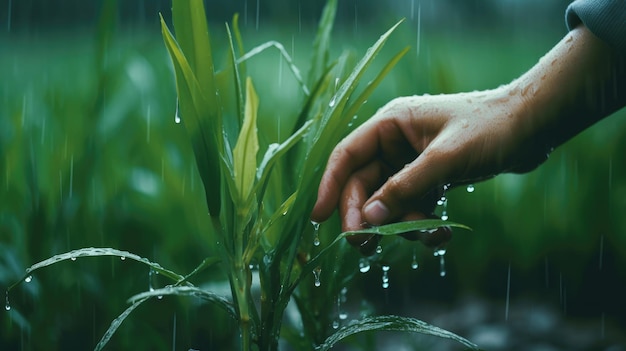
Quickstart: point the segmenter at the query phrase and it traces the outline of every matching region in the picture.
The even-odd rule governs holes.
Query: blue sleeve
[[[566,11],[566,23],[569,30],[582,23],[595,35],[604,41],[622,55],[626,55],[626,0],[576,0],[569,5]]]

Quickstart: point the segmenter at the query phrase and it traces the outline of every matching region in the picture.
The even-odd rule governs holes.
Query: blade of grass
[[[323,76],[328,62],[330,42],[331,35],[337,10],[337,0],[328,0],[325,6],[318,26],[318,30],[313,45],[313,55],[311,61],[311,66],[309,70],[308,84],[312,86]]]
[[[109,248],[95,248],[84,248],[53,256],[45,260],[39,262],[26,269],[24,276],[17,282],[10,286],[7,290],[9,291],[17,285],[21,283],[27,277],[39,269],[64,261],[73,260],[84,257],[93,257],[114,256],[124,260],[127,259],[133,260],[149,266],[153,270],[166,277],[171,279],[176,282],[184,279],[184,277],[170,270],[164,268],[157,263],[152,262],[147,259],[126,251]]]
[[[328,351],[338,342],[352,335],[369,331],[390,331],[413,332],[435,336],[456,341],[460,343],[471,350],[480,351],[477,345],[458,335],[425,322],[414,318],[395,316],[379,316],[375,317],[367,317],[355,322],[341,329],[326,339],[324,343],[316,348],[316,351]]]
[[[310,92],[308,88],[302,78],[300,72],[298,68],[293,61],[291,57],[287,52],[284,47],[280,42],[274,41],[269,41],[254,48],[244,55],[237,60],[237,63],[240,64],[263,52],[268,49],[273,47],[277,49],[286,61],[292,73],[297,81],[300,85],[306,96],[310,95]]]
[[[135,295],[128,299],[128,303],[134,304],[140,301],[144,301],[149,298],[167,296],[188,296],[197,297],[201,299],[215,304],[226,311],[234,319],[238,318],[234,307],[231,301],[220,295],[192,286],[168,286],[166,287],[144,292]]]
[[[220,169],[221,171],[219,156],[223,147],[221,123],[218,117],[210,112],[212,104],[205,99],[198,81],[187,60],[165,23],[161,16],[161,24],[163,37],[174,66],[176,75],[176,84],[183,121],[191,140],[197,165],[204,185],[206,198],[210,213],[213,218],[218,218],[221,206],[221,198],[220,186],[221,182]]]

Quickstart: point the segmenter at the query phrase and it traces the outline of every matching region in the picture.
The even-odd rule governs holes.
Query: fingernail
[[[386,221],[389,216],[389,210],[385,204],[379,200],[375,200],[375,201],[371,203],[364,208],[364,216],[367,221],[373,225],[381,225]]]

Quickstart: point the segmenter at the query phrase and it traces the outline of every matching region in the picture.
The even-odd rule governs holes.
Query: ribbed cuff
[[[576,0],[568,6],[565,17],[567,28],[571,30],[581,23],[582,23],[595,35],[604,41],[622,55],[626,55],[626,0]]]

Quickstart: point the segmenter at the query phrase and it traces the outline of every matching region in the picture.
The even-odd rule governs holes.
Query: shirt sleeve
[[[626,0],[576,0],[569,5],[566,11],[566,23],[569,30],[575,28],[578,24],[582,23],[595,35],[604,41],[622,55],[626,55]]]

